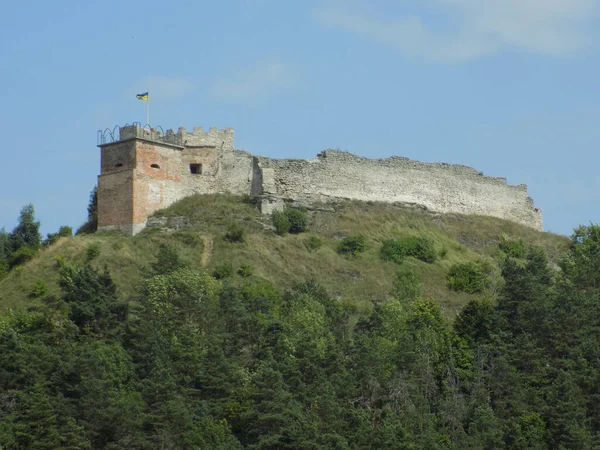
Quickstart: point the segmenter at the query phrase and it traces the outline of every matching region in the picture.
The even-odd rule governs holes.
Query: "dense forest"
[[[522,241],[505,239],[497,280],[490,281],[492,268],[473,262],[453,264],[447,274],[447,289],[468,292],[472,295],[455,317],[446,318],[437,300],[423,294],[428,286],[410,264],[412,258],[426,265],[444,256],[425,238],[383,240],[376,256],[397,269],[390,292],[364,308],[332,294],[315,279],[298,280],[286,287],[254,273],[248,264],[234,272],[230,265],[220,265],[210,272],[189,264],[176,246],[165,243],[156,246],[151,262],[139,268],[141,280],[128,297],[120,293],[109,269],[93,266],[99,250],[90,245],[82,262],[56,261],[61,294],[50,294],[42,283],[32,295],[38,300],[25,310],[8,310],[0,316],[0,449],[361,449],[372,448],[407,449],[600,449],[600,225],[578,227],[570,238],[569,249],[552,263],[543,248]],[[0,233],[0,271],[16,270],[42,247],[72,233],[66,228],[42,241],[31,206],[22,210],[19,225],[10,233]],[[302,212],[290,211],[272,217],[276,234],[303,232],[307,224]],[[365,235],[352,235],[335,243],[339,259],[357,259],[369,244]],[[244,245],[244,229],[230,225],[225,235],[231,246]],[[322,245],[312,236],[314,247]]]

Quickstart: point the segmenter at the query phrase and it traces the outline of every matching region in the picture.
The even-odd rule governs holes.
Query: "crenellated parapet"
[[[155,128],[148,125],[142,126],[138,122],[130,125],[118,126],[112,129],[98,130],[98,146],[100,146],[136,138],[151,141],[164,143],[184,147],[211,147],[224,150],[234,150],[234,130],[231,128],[220,129],[216,127],[211,127],[206,133],[202,127],[194,127],[192,131],[188,132],[185,127],[181,127],[176,131],[172,129],[163,130],[160,126]]]

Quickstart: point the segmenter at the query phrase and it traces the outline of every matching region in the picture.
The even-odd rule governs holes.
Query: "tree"
[[[82,225],[77,231],[76,234],[92,233],[96,231],[98,226],[98,214],[97,207],[98,197],[97,190],[98,192],[97,186],[94,186],[93,190],[90,192],[89,201],[87,209],[88,217],[87,222]]]
[[[21,209],[18,225],[14,228],[10,235],[11,250],[14,252],[20,248],[26,246],[34,250],[40,249],[41,243],[41,235],[39,231],[40,226],[40,222],[35,220],[35,213],[34,206],[30,203]]]

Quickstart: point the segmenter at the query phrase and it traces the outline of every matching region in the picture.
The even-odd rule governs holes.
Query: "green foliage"
[[[289,233],[300,233],[306,230],[307,220],[306,210],[286,206],[283,211],[274,210],[271,217],[277,234],[282,235]]]
[[[87,220],[84,224],[80,226],[76,232],[77,235],[82,234],[89,234],[93,233],[97,231],[98,223],[97,200],[98,202],[97,187],[98,186],[94,186],[93,190],[90,192],[88,205],[87,208]]]
[[[70,305],[69,319],[80,328],[96,332],[100,332],[125,319],[128,309],[126,303],[117,299],[115,286],[108,272],[100,274],[88,265],[78,266],[64,265],[60,270],[60,278],[59,283],[63,290],[65,302]]]
[[[402,267],[397,271],[393,286],[392,295],[396,299],[404,301],[409,301],[414,300],[422,295],[422,286],[418,273],[412,268]]]
[[[508,256],[514,258],[523,258],[525,255],[525,244],[522,238],[518,239],[513,239],[509,238],[506,234],[502,234],[501,239],[499,244],[499,248]]]
[[[8,259],[10,255],[11,251],[10,236],[3,227],[1,230],[0,228],[0,259]]]
[[[290,230],[291,224],[289,219],[285,213],[281,211],[275,210],[272,214],[272,222],[277,234],[282,235],[287,234]]]
[[[224,263],[215,267],[213,271],[212,275],[215,279],[219,280],[230,277],[233,275],[233,268],[231,263]]]
[[[566,277],[570,280],[595,290],[600,288],[600,258],[597,257],[600,255],[600,225],[594,224],[587,226],[581,226],[575,229],[571,237],[570,249],[561,259],[559,265]]]
[[[0,258],[0,280],[1,280],[8,274],[9,270],[9,264],[7,260],[3,258]]]
[[[306,231],[307,221],[307,216],[306,211],[302,209],[294,208],[288,206],[284,210],[285,215],[289,221],[290,225],[289,230],[290,233],[300,233]]]
[[[387,240],[383,242],[380,253],[381,259],[385,261],[392,261],[400,265],[405,258],[411,256],[425,262],[432,263],[437,259],[437,255],[433,240],[424,236],[407,236],[402,238]]]
[[[37,253],[37,249],[27,246],[22,246],[15,251],[10,255],[9,264],[11,268],[22,265],[29,261],[35,257]]]
[[[240,225],[236,223],[231,223],[228,227],[224,239],[229,242],[236,243],[244,243],[246,234],[245,229]]]
[[[490,269],[487,264],[479,262],[472,262],[453,264],[450,268],[447,277],[448,285],[451,290],[464,292],[472,294],[475,293],[480,293],[487,289],[490,285],[491,281],[489,277]]]
[[[40,226],[40,222],[35,220],[35,211],[32,204],[28,204],[21,209],[18,225],[14,228],[9,237],[10,244],[12,248],[12,251],[16,251],[25,246],[35,250],[39,249],[41,245],[41,236],[39,230]]]
[[[253,272],[252,266],[248,264],[242,264],[238,269],[237,271],[238,275],[239,275],[243,277],[248,277],[252,276]]]
[[[46,295],[48,290],[47,286],[45,282],[41,280],[38,280],[32,287],[30,292],[30,296],[34,298],[40,298]]]
[[[314,252],[318,250],[318,249],[322,247],[323,243],[322,239],[315,235],[311,235],[306,239],[305,244],[308,250],[312,252]]]
[[[157,261],[151,265],[152,272],[154,275],[167,274],[185,266],[180,259],[179,254],[173,246],[165,243],[160,243],[157,255]]]
[[[343,239],[340,242],[337,249],[338,253],[345,255],[356,257],[365,252],[367,248],[367,238],[363,235],[353,235],[355,236],[350,236]]]
[[[321,448],[492,449],[595,448],[600,427],[600,339],[598,289],[599,246],[593,226],[579,231],[555,271],[545,253],[527,241],[528,253],[518,261],[509,257],[502,262],[499,289],[484,299],[451,294],[469,300],[457,316],[447,308],[432,273],[439,277],[449,262],[431,265],[405,261],[393,279],[393,267],[370,257],[360,261],[337,259],[323,251],[324,266],[317,266],[318,258],[302,249],[308,239],[279,239],[276,261],[283,266],[285,281],[276,278],[277,266],[258,265],[269,255],[263,246],[269,235],[260,236],[260,258],[252,259],[251,241],[243,255],[234,255],[240,249],[218,240],[213,245],[219,261],[244,259],[275,282],[256,277],[236,278],[225,284],[202,272],[181,266],[167,247],[199,253],[192,231],[181,236],[149,233],[132,239],[110,235],[68,240],[60,251],[59,276],[63,294],[28,300],[28,311],[4,311],[0,317],[0,448],[142,449],[161,448]],[[120,270],[134,253],[145,255],[141,267],[153,267],[157,272],[146,271],[138,289],[126,293],[115,288],[109,273],[67,263],[81,258],[68,252],[71,247],[85,254],[85,244],[102,242],[102,259],[111,261],[117,247]],[[294,282],[309,261],[313,272],[361,267],[365,276],[374,266],[384,291],[376,291],[366,278],[352,280],[364,297],[357,303],[343,289],[348,277],[326,289],[314,281]],[[328,240],[337,229],[360,230],[375,239],[401,223],[397,216],[376,232],[359,222],[357,210],[347,207],[342,228],[315,216],[315,230],[326,230]],[[42,252],[43,259],[2,282],[1,297],[14,286],[30,286],[38,279],[51,283],[41,273],[30,279],[32,267],[45,267],[55,275],[54,250]],[[474,247],[466,244],[458,257],[462,263],[473,257]],[[451,238],[439,235],[440,243],[450,245]],[[421,281],[425,287],[430,299],[421,296]],[[162,253],[156,243],[168,243]],[[239,220],[240,215],[230,215],[226,220]]]
[[[62,237],[68,237],[73,235],[73,231],[71,227],[67,226],[60,226],[58,233],[49,233],[43,243],[44,248],[52,245]]]
[[[100,255],[101,248],[99,243],[94,243],[89,245],[86,249],[86,262],[90,262],[96,258]]]

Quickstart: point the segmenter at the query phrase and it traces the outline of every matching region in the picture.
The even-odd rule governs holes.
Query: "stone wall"
[[[101,144],[101,174],[99,178],[98,202],[99,228],[120,228],[134,234],[143,228],[149,215],[185,197],[195,194],[229,193],[240,195],[253,193],[262,196],[261,209],[265,214],[283,206],[284,201],[325,202],[335,199],[351,199],[371,201],[417,203],[434,211],[499,217],[542,230],[541,212],[533,206],[525,185],[511,186],[502,178],[484,176],[470,167],[437,163],[424,163],[401,157],[382,159],[369,159],[334,150],[324,151],[314,160],[280,160],[257,156],[234,149],[234,130],[211,128],[206,133],[199,126],[188,132],[182,127],[176,132],[168,130],[165,134],[133,125],[120,128],[120,141]],[[201,173],[192,173],[189,165],[201,165]]]
[[[543,229],[541,211],[535,208],[525,185],[512,186],[507,184],[506,179],[486,176],[469,167],[439,163],[424,163],[401,157],[393,157],[385,159],[369,159],[356,156],[346,152],[326,150],[313,160],[280,160],[258,157],[256,163],[262,173],[262,192],[274,199],[321,201],[342,198],[370,201],[415,203],[423,205],[434,211],[498,217],[526,225],[539,230]]]

